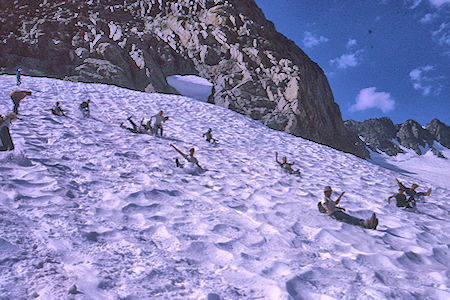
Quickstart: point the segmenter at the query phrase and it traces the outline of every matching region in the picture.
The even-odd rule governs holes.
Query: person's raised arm
[[[338,204],[340,201],[342,197],[345,193],[346,192],[342,192],[338,198],[335,203]]]
[[[276,152],[276,162],[281,165],[281,162],[278,161],[278,152]]]
[[[397,178],[394,178],[395,182],[397,183],[401,190],[405,191],[409,189],[403,185]]]
[[[169,145],[174,148],[178,153],[184,157],[186,157],[186,155],[182,152],[180,151],[182,150],[180,150],[172,144]]]

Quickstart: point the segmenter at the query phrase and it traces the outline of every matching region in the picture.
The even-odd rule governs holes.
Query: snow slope
[[[180,96],[141,93],[107,85],[66,82],[52,79],[24,77],[21,89],[30,89],[34,96],[23,99],[20,110],[23,121],[15,121],[10,129],[17,148],[11,153],[0,152],[0,294],[2,299],[319,299],[449,299],[450,249],[449,188],[426,179],[412,178],[408,172],[390,170],[341,152],[274,130],[226,109]],[[352,214],[366,219],[374,210],[380,218],[379,230],[375,231],[340,223],[318,212],[316,206],[325,185],[331,185],[337,193],[346,191],[341,204]],[[413,211],[406,211],[387,204],[386,198],[396,189],[394,176],[406,183],[418,182],[422,190],[431,186],[434,192]],[[132,114],[136,120],[156,114],[161,108],[172,118],[165,124],[165,138],[131,134],[118,125]],[[177,155],[170,142],[185,151],[194,145],[200,164],[208,170],[176,169],[174,159]],[[15,89],[15,76],[1,75],[0,80],[0,112],[5,113],[12,107],[8,94]],[[284,174],[274,162],[275,150],[294,161],[302,171],[301,177]],[[82,119],[77,109],[79,102],[92,98],[92,119]],[[51,115],[49,109],[57,100],[70,112],[67,119]],[[219,142],[216,146],[206,143],[201,136],[210,126]]]

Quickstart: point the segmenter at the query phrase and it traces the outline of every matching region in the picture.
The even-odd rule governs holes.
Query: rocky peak
[[[0,13],[0,40],[2,40],[0,62],[2,72],[12,73],[17,66],[21,66],[25,74],[46,76],[91,82],[108,83],[143,91],[173,93],[178,92],[167,84],[166,76],[178,74],[195,74],[207,79],[214,84],[210,102],[233,110],[257,120],[270,127],[312,140],[366,158],[369,152],[358,146],[358,141],[344,126],[339,108],[335,102],[327,80],[322,69],[307,56],[298,46],[276,31],[272,23],[268,21],[253,0],[240,1],[236,0],[133,0],[120,2],[103,0],[77,1],[42,1],[2,1]]]
[[[445,147],[450,148],[450,126],[448,126],[437,119],[433,119],[431,122],[426,125],[426,129],[439,143]]]
[[[397,138],[400,144],[407,148],[412,149],[419,155],[421,155],[422,151],[419,146],[424,148],[428,146],[432,148],[434,139],[430,133],[420,125],[417,121],[412,120],[408,120],[398,126]]]
[[[359,122],[352,120],[345,121],[345,124],[349,130],[360,136],[364,141],[368,148],[375,152],[383,152],[391,156],[404,152],[400,146],[414,150],[418,155],[422,155],[422,149],[431,148],[432,152],[439,157],[445,157],[434,146],[434,141],[445,141],[440,144],[448,148],[450,146],[444,143],[450,139],[450,132],[448,126],[436,119],[429,123],[425,129],[416,120],[408,120],[401,124],[394,125],[390,118],[382,117],[384,118],[370,119],[363,122]]]

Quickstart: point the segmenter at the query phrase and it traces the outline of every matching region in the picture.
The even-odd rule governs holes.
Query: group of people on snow
[[[375,213],[367,220],[362,219],[352,216],[345,212],[345,208],[338,206],[345,192],[341,193],[336,200],[332,200],[331,196],[333,192],[331,186],[325,186],[323,201],[318,203],[319,211],[327,214],[336,220],[370,229],[376,229],[378,225],[379,221]],[[9,129],[10,125],[13,120],[22,120],[17,116],[20,103],[25,97],[32,95],[31,91],[22,90],[18,90],[11,93],[10,96],[13,103],[13,113],[8,113],[4,117],[0,115],[0,139],[1,137],[0,151],[9,151],[14,149],[14,144],[11,137]],[[169,116],[165,116],[162,110],[154,115],[146,123],[142,117],[139,126],[133,121],[131,116],[127,118],[132,127],[126,127],[123,122],[119,126],[133,133],[142,134],[158,135],[163,136],[163,128],[162,124],[169,120]],[[388,203],[391,204],[391,199],[395,199],[397,207],[410,208],[414,208],[421,197],[430,195],[432,190],[428,188],[427,192],[417,192],[418,184],[413,184],[410,189],[405,186],[396,178],[394,179],[399,187],[398,192],[388,197]],[[275,162],[285,171],[289,174],[300,175],[300,169],[294,170],[292,167],[296,162],[288,162],[286,156],[282,157],[280,162],[278,158],[278,152],[275,152]],[[187,162],[201,169],[198,159],[194,155],[195,149],[190,147],[188,155],[184,153],[174,145],[170,144]],[[90,107],[91,99],[83,102],[79,105],[79,109],[84,117],[90,118]],[[66,116],[65,110],[61,109],[59,100],[51,110],[54,115],[61,116]],[[212,129],[210,128],[203,135],[208,143],[217,144],[218,141],[212,136]],[[177,167],[182,168],[186,165],[176,158],[175,161]],[[17,70],[17,85],[21,85],[20,69]]]

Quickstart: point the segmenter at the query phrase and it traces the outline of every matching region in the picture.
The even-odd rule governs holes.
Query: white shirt
[[[326,205],[331,212],[331,213],[335,213],[333,212],[337,211],[336,204],[336,202],[332,200],[331,199],[331,198],[324,197],[324,199],[322,203],[324,207]]]
[[[11,119],[7,117],[8,118],[5,118],[0,126],[0,128],[4,127],[8,127],[9,128],[11,123]]]
[[[153,116],[155,119],[154,126],[160,126],[162,125],[162,121],[164,121],[164,116],[159,115],[161,114],[157,114]]]

